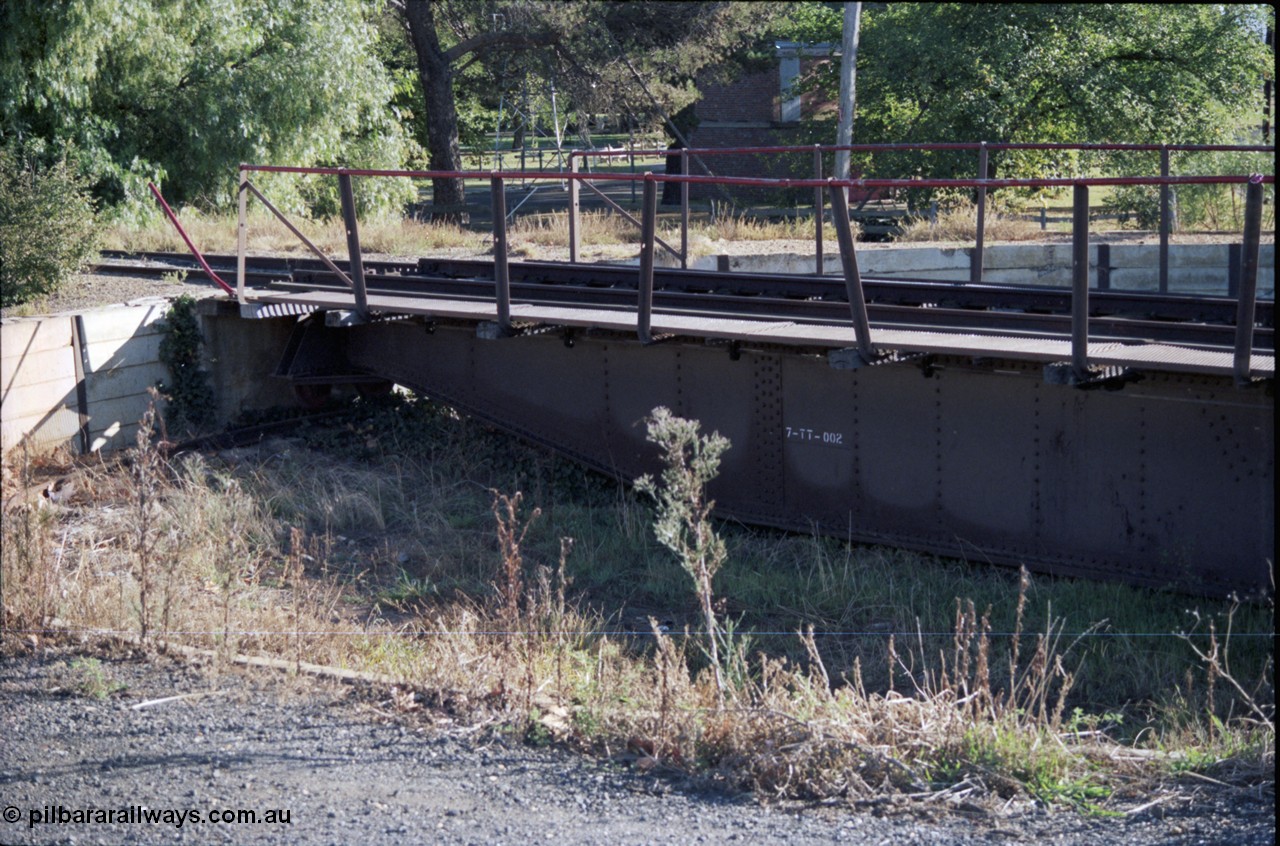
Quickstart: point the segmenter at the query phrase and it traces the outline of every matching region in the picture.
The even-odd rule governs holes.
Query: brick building
[[[689,136],[691,147],[728,148],[796,145],[809,142],[802,134],[800,121],[837,108],[835,102],[821,101],[811,94],[798,95],[792,88],[817,65],[833,60],[832,46],[827,44],[806,45],[793,42],[775,42],[775,65],[767,70],[744,74],[727,83],[706,83],[699,86],[703,96],[695,106],[696,127]],[[778,178],[787,177],[811,177],[814,171],[812,154],[708,155],[701,158],[716,175]],[[716,196],[715,190],[694,185],[690,195],[702,197]],[[742,194],[744,203],[749,194],[761,194],[735,189],[735,197]],[[695,174],[703,172],[694,162],[689,169]],[[760,201],[764,197],[751,197],[751,201]]]

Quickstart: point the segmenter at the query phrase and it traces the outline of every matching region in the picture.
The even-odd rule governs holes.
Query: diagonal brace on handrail
[[[353,282],[347,274],[343,271],[299,230],[288,220],[286,216],[271,203],[252,183],[246,180],[243,186],[256,197],[335,274],[349,287],[354,288]]]
[[[620,206],[605,194],[595,187],[590,181],[582,180],[582,184],[602,198],[606,203],[634,225],[643,230],[643,224]],[[677,259],[682,259],[681,254],[660,238],[654,236],[655,243],[661,246]]]

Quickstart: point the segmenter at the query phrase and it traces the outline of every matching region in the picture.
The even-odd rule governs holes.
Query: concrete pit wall
[[[34,454],[45,453],[63,445],[79,453],[116,450],[134,445],[139,424],[151,401],[148,389],[171,378],[159,355],[164,319],[171,305],[166,299],[150,299],[89,311],[30,318],[9,318],[0,323],[0,448],[6,456],[25,439]],[[204,356],[218,406],[218,422],[230,421],[245,410],[291,404],[294,398],[282,381],[272,377],[292,325],[289,320],[240,320],[234,303],[205,300],[198,305],[204,339]]]
[[[983,282],[987,283],[1070,287],[1071,281],[1071,243],[987,245],[984,250]],[[959,282],[969,281],[973,248],[918,247],[913,248],[858,245],[858,266],[863,275]],[[1231,248],[1229,244],[1172,245],[1169,250],[1169,293],[1226,296],[1229,290],[1228,275],[1232,267]],[[1100,246],[1108,260],[1101,274],[1111,290],[1157,292],[1159,285],[1159,251],[1156,245],[1094,244],[1090,248],[1090,287],[1098,287]],[[813,254],[703,256],[690,264],[692,269],[755,273],[812,274],[816,268]],[[1259,257],[1258,297],[1274,299],[1275,268],[1274,263],[1275,245],[1262,244]],[[824,274],[841,274],[839,251],[833,243],[824,250]]]

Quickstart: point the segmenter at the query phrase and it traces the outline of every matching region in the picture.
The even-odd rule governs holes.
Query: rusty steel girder
[[[1035,362],[944,356],[841,370],[821,350],[676,339],[643,345],[632,335],[600,330],[482,337],[474,322],[432,323],[417,318],[336,328],[317,320],[302,322],[278,373],[313,380],[377,377],[394,381],[627,481],[657,469],[657,449],[645,440],[644,418],[660,404],[727,437],[733,443],[710,490],[721,514],[752,523],[822,533],[982,562],[1027,566],[1031,570],[1219,594],[1273,592],[1274,508],[1274,402],[1269,381],[1243,390],[1225,376],[1148,372],[1139,380],[1086,389],[1046,382],[1043,367]]]

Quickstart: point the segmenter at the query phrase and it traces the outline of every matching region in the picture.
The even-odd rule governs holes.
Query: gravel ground
[[[108,686],[125,685],[101,700],[77,689],[86,677],[73,652],[54,650],[10,651],[0,662],[0,844],[286,843],[293,844],[588,844],[749,843],[966,844],[1270,844],[1275,842],[1274,795],[1236,789],[1189,788],[1122,818],[1099,818],[1033,808],[1012,812],[966,805],[946,810],[919,803],[825,807],[766,803],[632,770],[624,760],[599,761],[556,748],[534,748],[455,725],[438,713],[394,713],[386,692],[326,681],[291,679],[278,671],[224,669],[121,651],[99,655],[101,676]],[[99,821],[32,823],[31,818],[71,819],[89,809],[137,815],[142,807],[152,812],[194,812],[183,822]],[[225,810],[289,813],[289,822],[227,823],[208,819]],[[137,707],[148,700],[194,693],[203,695]]]

